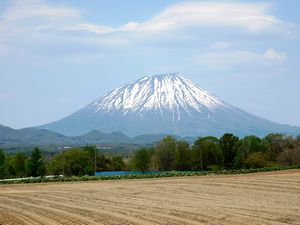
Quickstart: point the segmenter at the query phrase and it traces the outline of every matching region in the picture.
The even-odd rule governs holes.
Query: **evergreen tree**
[[[226,169],[230,169],[234,167],[234,159],[236,155],[238,148],[237,144],[238,144],[239,139],[238,137],[233,135],[234,134],[226,133],[220,138],[219,143],[222,151],[223,157],[223,165]]]
[[[14,157],[14,167],[15,173],[17,177],[24,177],[26,174],[26,161],[27,157],[22,153],[16,153],[16,155]]]
[[[6,156],[3,150],[1,148],[0,151],[0,179],[2,179],[6,177],[7,175],[7,169]]]
[[[44,160],[42,159],[41,152],[39,149],[39,148],[36,147],[32,152],[31,157],[28,162],[28,175],[31,176],[35,177],[38,176],[44,176],[46,173],[46,168]]]

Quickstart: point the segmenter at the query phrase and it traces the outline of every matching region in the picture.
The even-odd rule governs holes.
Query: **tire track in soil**
[[[108,215],[113,214],[110,212],[114,212],[113,217],[123,217],[123,215],[130,216],[134,218],[137,218],[136,221],[129,221],[131,225],[133,222],[138,224],[148,222],[155,222],[160,223],[164,221],[168,224],[171,220],[175,224],[200,224],[199,221],[196,222],[187,218],[166,214],[150,211],[142,210],[136,207],[130,208],[126,208],[123,206],[116,206],[103,205],[100,209],[96,210],[90,210],[100,206],[91,203],[85,204],[85,207],[75,208],[72,206],[75,203],[72,201],[72,205],[67,204],[67,205],[58,204],[57,198],[55,202],[55,200],[43,199],[43,201],[39,200],[39,205],[41,202],[49,207],[59,209],[63,211],[67,211],[72,212],[77,211],[75,212],[79,214],[83,212],[80,211],[85,211],[84,215],[101,212],[103,214]],[[31,201],[37,197],[30,197]],[[159,219],[154,220],[153,217],[156,218],[158,217]],[[49,197],[54,199],[54,195]],[[142,221],[137,221],[137,219],[142,219]],[[122,222],[126,222],[126,220],[122,220]],[[77,204],[81,204],[78,201]],[[115,214],[118,213],[119,215]],[[91,216],[93,215],[88,215]]]

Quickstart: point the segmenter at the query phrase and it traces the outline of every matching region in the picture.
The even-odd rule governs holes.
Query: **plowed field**
[[[36,184],[12,185],[0,185],[0,224],[118,224],[122,225],[127,224],[213,224],[217,225],[226,224],[235,224],[239,225],[246,224],[252,225],[259,224],[300,224],[300,169],[287,171],[249,174],[243,175],[228,175],[193,177],[167,178],[132,180],[120,180],[85,182]]]

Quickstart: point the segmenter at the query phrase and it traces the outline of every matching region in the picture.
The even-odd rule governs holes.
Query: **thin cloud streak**
[[[223,27],[242,28],[244,31],[257,34],[265,32],[284,33],[290,28],[290,24],[285,22],[267,12],[271,9],[271,4],[261,3],[213,2],[184,2],[170,6],[147,21],[141,22],[131,21],[123,24],[123,26],[114,28],[106,25],[90,23],[86,21],[84,16],[85,10],[65,5],[51,5],[41,0],[25,0],[23,1],[14,1],[3,14],[1,24],[0,32],[13,34],[15,32],[19,33],[22,32],[26,34],[27,31],[43,32],[43,35],[57,33],[61,35],[60,31],[77,31],[93,33],[99,36],[110,34],[118,36],[118,38],[128,38],[127,33],[134,33],[140,35],[151,33],[160,32],[164,33],[183,30],[193,32],[191,28],[202,27]]]
[[[203,1],[198,2],[194,1],[175,4],[168,7],[147,21],[141,22],[128,22],[117,28],[88,22],[85,16],[87,12],[83,9],[78,8],[63,4],[50,4],[42,0],[16,0],[4,11],[0,25],[0,57],[5,57],[6,54],[15,55],[35,54],[34,49],[38,49],[39,54],[46,58],[51,57],[56,58],[55,53],[61,59],[79,61],[83,59],[102,60],[102,55],[106,56],[119,47],[126,49],[131,49],[141,46],[158,46],[157,42],[163,42],[162,47],[166,46],[164,40],[176,42],[182,46],[190,42],[184,37],[192,37],[192,43],[199,42],[200,35],[199,30],[208,28],[231,29],[236,33],[242,33],[246,36],[262,35],[271,33],[275,35],[283,35],[293,32],[289,23],[281,20],[275,16],[270,14],[271,4],[263,3],[251,3]],[[280,64],[286,60],[286,56],[271,49],[263,55],[241,50],[234,50],[230,52],[203,52],[200,56],[202,62],[209,66],[214,59],[221,65],[230,65],[238,63],[262,61],[267,64],[277,60]],[[215,50],[229,49],[230,43],[220,41],[211,44],[209,47]],[[76,45],[77,49],[62,47],[59,52],[48,50],[53,46],[66,46]],[[78,49],[77,45],[83,47],[88,46],[88,50]]]
[[[199,55],[196,60],[200,64],[209,67],[217,69],[217,68],[222,69],[226,68],[228,69],[233,66],[240,64],[244,64],[262,66],[279,66],[287,60],[287,54],[283,52],[281,53],[271,48],[269,48],[262,54],[257,53],[243,50],[234,51],[218,52],[210,52]]]

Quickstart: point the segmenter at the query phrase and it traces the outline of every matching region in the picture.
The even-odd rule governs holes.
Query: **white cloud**
[[[64,45],[74,45],[78,49],[83,46],[89,45],[89,46],[113,48],[122,45],[140,46],[155,45],[160,41],[167,43],[176,40],[181,43],[193,45],[186,39],[191,38],[195,42],[199,43],[202,28],[235,29],[235,31],[250,33],[250,35],[267,32],[288,33],[283,31],[290,29],[289,24],[270,14],[269,11],[272,5],[264,3],[244,3],[232,1],[227,2],[223,1],[199,1],[185,2],[172,5],[146,21],[132,22],[124,21],[124,25],[117,27],[112,27],[101,23],[97,24],[87,21],[85,10],[68,5],[49,2],[41,0],[14,0],[0,17],[0,56],[10,53],[22,52],[26,55],[29,52],[43,52],[47,55],[51,44],[56,45],[61,44],[62,48],[56,54],[65,54],[68,56],[73,54],[72,48],[65,48]],[[215,42],[209,47],[221,50],[229,47],[229,43],[225,42]],[[277,55],[273,52],[267,52],[265,57],[270,59],[281,58]],[[91,58],[97,58],[95,51],[91,51]],[[239,52],[245,57],[252,57],[246,52]],[[227,58],[234,58],[235,53],[228,53]],[[206,57],[211,57],[222,58],[223,56],[208,56]],[[84,51],[82,56],[86,57],[88,53]],[[80,54],[77,49],[76,54]]]
[[[57,32],[63,27],[79,23],[82,19],[84,11],[74,7],[59,4],[51,5],[41,0],[15,0],[10,4],[0,17],[1,17],[0,24],[0,41],[6,42],[8,43],[13,42],[17,44],[21,43],[26,44],[40,40],[48,41],[49,37],[53,36],[53,33]]]
[[[221,27],[225,26],[234,27],[239,27],[251,32],[257,33],[257,32],[278,30],[286,25],[283,21],[268,13],[271,6],[270,4],[262,3],[247,3],[211,1],[207,2],[201,1],[195,1],[191,2],[185,2],[173,5],[169,7],[150,20],[135,26],[135,30],[146,31],[165,31],[171,29],[176,29],[184,27]]]
[[[41,0],[15,0],[7,9],[2,16],[4,22],[8,22],[19,21],[29,19],[43,18],[47,18],[52,20],[66,18],[78,18],[82,15],[82,11],[74,7],[63,5],[51,5]]]
[[[209,46],[213,49],[224,49],[229,47],[231,45],[227,42],[215,42],[213,43]]]
[[[257,53],[248,51],[238,50],[240,51],[220,52],[210,52],[201,54],[197,57],[197,61],[199,64],[214,68],[229,68],[233,66],[240,65],[248,65],[252,66],[255,65],[268,66],[272,66],[277,65],[283,63],[287,60],[287,54],[283,52],[281,53],[271,48],[269,48],[262,54]]]
[[[286,61],[287,58],[287,54],[285,53],[280,53],[275,51],[274,49],[270,48],[268,49],[267,49],[263,56],[264,58],[264,59],[272,61],[282,62]]]
[[[132,31],[138,29],[138,28],[140,24],[136,22],[130,22],[126,24],[119,29],[119,30],[124,31]]]
[[[114,28],[107,26],[101,26],[89,23],[78,23],[80,24],[76,24],[69,27],[65,26],[67,27],[62,28],[63,30],[86,31],[97,34],[106,34],[114,32],[115,30]]]
[[[257,33],[265,31],[280,31],[289,25],[268,12],[272,5],[264,3],[217,2],[213,1],[206,2],[202,1],[183,2],[178,4],[172,5],[145,22],[125,22],[123,26],[114,28],[109,26],[86,22],[84,18],[84,10],[67,5],[57,4],[49,4],[41,0],[17,0],[6,9],[2,16],[2,20],[0,25],[6,27],[6,31],[17,30],[47,30],[47,32],[52,32],[56,30],[69,30],[86,31],[100,35],[109,33],[114,34],[125,32],[135,32],[141,34],[151,32],[161,32],[165,33],[171,30],[177,30],[200,27],[231,27],[242,28],[247,31]]]

